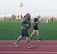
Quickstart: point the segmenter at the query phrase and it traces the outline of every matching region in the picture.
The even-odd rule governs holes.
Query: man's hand
[[[30,25],[26,24],[27,27]]]

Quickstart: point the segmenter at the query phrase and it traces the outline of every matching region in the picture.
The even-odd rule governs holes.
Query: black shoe
[[[43,39],[38,39],[41,40]]]

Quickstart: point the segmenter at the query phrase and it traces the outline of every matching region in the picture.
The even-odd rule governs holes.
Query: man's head
[[[34,22],[37,22],[38,20],[38,18],[34,18]]]
[[[27,13],[26,16],[31,17],[31,14],[29,13]]]
[[[28,12],[25,16],[27,18],[28,18],[29,21],[31,17],[31,16],[30,12],[29,14]]]
[[[37,16],[38,19],[40,19],[40,16]]]

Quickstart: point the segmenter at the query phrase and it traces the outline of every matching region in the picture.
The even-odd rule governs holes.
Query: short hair
[[[28,18],[29,21],[30,19],[31,15],[32,14],[28,13],[23,17]]]
[[[38,20],[38,18],[34,18],[34,22],[37,22]]]
[[[32,16],[30,15],[32,14],[28,13],[25,15],[30,18]]]

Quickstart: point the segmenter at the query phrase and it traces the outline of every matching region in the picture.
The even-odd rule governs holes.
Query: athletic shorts
[[[21,36],[24,37],[24,36],[28,37],[28,30],[26,29],[21,29]]]
[[[34,27],[34,30],[38,30],[38,27]]]

